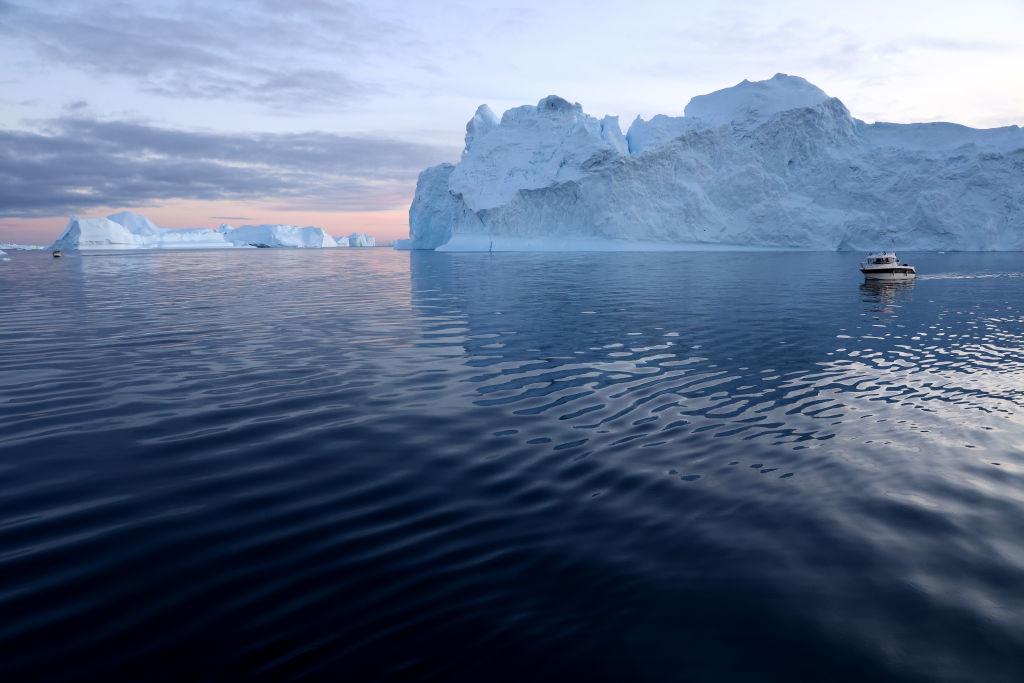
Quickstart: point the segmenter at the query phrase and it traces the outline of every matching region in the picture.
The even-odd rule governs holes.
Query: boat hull
[[[908,281],[916,278],[916,272],[887,272],[883,271],[875,272],[868,270],[861,270],[866,281]]]

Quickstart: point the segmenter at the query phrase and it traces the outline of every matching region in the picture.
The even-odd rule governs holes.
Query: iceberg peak
[[[538,111],[563,112],[582,112],[582,106],[578,103],[572,104],[563,98],[556,95],[549,95],[539,101],[537,107]]]
[[[472,119],[466,124],[465,144],[463,155],[467,153],[471,146],[474,140],[482,136],[499,125],[499,119],[487,104],[481,104],[477,109]]]
[[[507,110],[496,124],[491,118],[489,109],[479,108],[467,125],[467,144],[462,159],[449,178],[450,191],[459,195],[468,207],[475,211],[491,208],[505,203],[520,191],[545,187],[554,183],[569,182],[580,176],[582,166],[594,160],[616,158],[627,154],[627,145],[616,116],[599,120],[584,113],[580,104],[571,104],[560,96],[551,95],[540,100],[536,106],[526,105]]]
[[[735,122],[746,123],[758,123],[781,111],[815,106],[831,99],[826,93],[803,78],[778,72],[771,79],[760,81],[743,80],[736,85],[692,98],[683,111],[685,116],[700,119],[706,126],[717,126]]]
[[[146,216],[130,211],[123,211],[108,216],[108,219],[123,226],[134,234],[139,235],[154,236],[159,234],[159,227],[151,221]]]

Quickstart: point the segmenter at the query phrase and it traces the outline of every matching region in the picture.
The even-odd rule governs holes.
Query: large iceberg
[[[332,248],[338,246],[334,238],[321,227],[301,227],[277,224],[249,225],[237,227],[222,225],[216,229],[203,228],[171,229],[160,228],[144,216],[130,212],[120,212],[104,218],[86,218],[72,217],[63,233],[49,248],[55,250],[166,249],[255,247]]]
[[[1024,250],[1024,130],[1017,126],[983,130],[948,123],[868,124],[853,117],[842,103],[800,77],[779,74],[766,81],[746,82],[692,99],[680,117],[658,115],[649,121],[635,120],[624,137],[614,116],[599,120],[584,113],[581,106],[551,95],[534,106],[512,108],[499,119],[483,105],[466,126],[465,150],[459,162],[431,167],[420,173],[410,213],[410,237],[395,248],[465,250],[772,248],[777,249],[869,249],[894,245],[901,249]]]

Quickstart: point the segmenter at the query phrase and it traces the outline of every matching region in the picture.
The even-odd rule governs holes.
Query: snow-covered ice
[[[104,218],[81,218],[74,216],[70,219],[64,233],[51,245],[50,249],[76,250],[225,248],[246,247],[335,248],[338,244],[334,237],[319,227],[302,227],[279,224],[247,225],[236,228],[225,224],[215,229],[203,228],[169,229],[160,228],[144,216],[131,212],[120,212]],[[369,235],[361,234],[362,241],[373,240]]]
[[[765,121],[776,113],[798,108],[813,107],[829,100],[829,96],[822,90],[800,77],[777,73],[772,79],[756,82],[745,80],[734,86],[692,98],[683,111],[685,118],[700,120],[702,127],[714,127],[734,123],[751,124]]]
[[[512,108],[499,118],[482,105],[466,126],[466,146],[459,163],[433,166],[421,172],[410,212],[410,237],[395,248],[462,250],[689,249],[697,248],[870,249],[880,246],[929,250],[1024,250],[1024,130],[1017,126],[983,130],[950,123],[868,124],[853,117],[842,103],[800,77],[778,74],[767,81],[746,82],[692,99],[679,117],[658,115],[648,121],[636,119],[623,137],[615,117],[599,119],[586,115],[581,106],[551,95],[535,105]]]

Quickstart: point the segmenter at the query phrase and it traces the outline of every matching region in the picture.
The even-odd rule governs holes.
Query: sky
[[[166,228],[276,222],[324,227],[336,236],[365,230],[383,241],[405,236],[417,174],[426,166],[459,159],[466,122],[481,102],[499,112],[553,94],[581,103],[589,115],[619,115],[624,131],[636,116],[679,115],[692,96],[782,72],[802,76],[844,102],[854,116],[869,122],[955,121],[980,128],[1024,124],[1024,0],[929,1],[895,0],[828,3],[794,0],[717,2],[589,0],[414,2],[391,0],[112,1],[0,0],[0,242],[49,243],[60,233],[69,215],[100,216],[126,209],[139,211]]]

